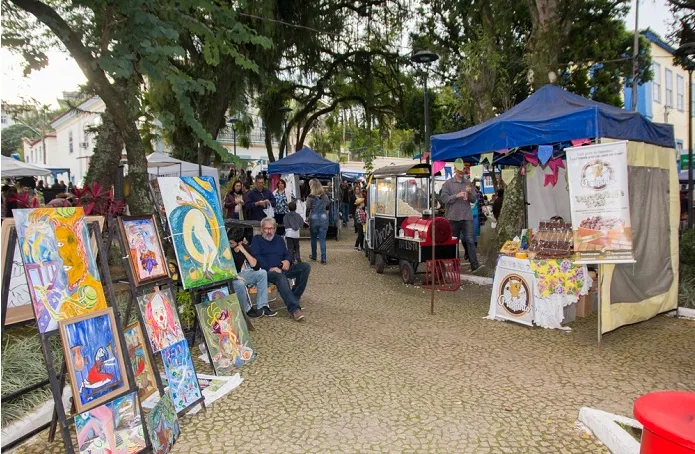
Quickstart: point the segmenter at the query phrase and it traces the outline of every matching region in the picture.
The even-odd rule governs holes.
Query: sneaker
[[[356,251],[360,251],[359,247],[354,247],[355,252]]]
[[[266,306],[261,309],[262,315],[269,317],[273,317],[277,315],[277,311],[270,309],[270,307]]]
[[[485,267],[483,266],[485,265],[480,265],[474,268],[472,266],[471,270],[471,273],[475,273]]]
[[[314,256],[310,256],[309,258],[311,259],[309,260],[316,261],[316,257]]]
[[[264,312],[255,308],[251,308],[250,310],[246,312],[246,315],[250,318],[255,318],[262,317],[264,314]]]
[[[295,311],[292,315],[295,321],[300,321],[304,319],[304,315],[302,309]]]
[[[323,264],[327,264],[327,261],[322,259],[320,263]]]

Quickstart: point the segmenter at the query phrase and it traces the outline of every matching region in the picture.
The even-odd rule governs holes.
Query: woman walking
[[[310,194],[307,200],[307,211],[309,214],[309,220],[311,243],[311,254],[310,259],[316,261],[317,248],[316,243],[318,238],[321,251],[321,263],[326,265],[326,234],[329,225],[327,211],[329,208],[329,200],[324,191],[320,181],[314,178],[309,182],[310,190]]]
[[[243,195],[243,185],[239,180],[235,180],[232,186],[232,190],[228,192],[223,203],[226,210],[226,218],[244,220],[243,210],[244,202]]]
[[[288,205],[289,201],[286,195],[286,184],[285,180],[281,179],[277,182],[277,187],[273,194],[274,198],[275,196],[276,204],[274,210],[275,215],[274,216],[277,224],[282,225],[285,214],[287,214],[288,210]]]

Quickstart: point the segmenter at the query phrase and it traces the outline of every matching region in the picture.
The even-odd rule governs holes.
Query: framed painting
[[[202,297],[203,302],[213,301],[219,298],[223,298],[230,295],[229,288],[227,285],[225,285],[218,288],[215,288],[207,291]]]
[[[237,274],[229,244],[221,212],[218,192],[213,178],[208,176],[201,177],[159,177],[158,181],[176,254],[181,278],[184,288],[189,289],[233,278]]]
[[[124,331],[124,335],[127,347],[129,360],[133,370],[133,374],[138,388],[138,396],[142,401],[158,390],[153,370],[146,351],[145,342],[140,324],[136,322],[127,327]]]
[[[180,341],[184,339],[184,336],[175,306],[173,293],[169,287],[162,289],[156,289],[152,292],[138,297],[138,303],[145,325],[153,352],[158,352],[163,348]]]
[[[118,217],[119,225],[123,239],[128,249],[128,261],[136,286],[164,278],[169,277],[169,269],[159,236],[154,216],[140,216],[136,217]]]
[[[113,453],[136,453],[146,448],[146,444],[139,406],[137,400],[136,393],[130,393],[75,416],[75,424],[79,449],[80,454]]]
[[[172,399],[170,395],[165,393],[159,400],[155,406],[146,417],[146,421],[153,451],[156,454],[165,454],[170,451],[175,441],[180,436],[180,428],[176,410]]]
[[[84,315],[107,307],[96,261],[96,257],[90,244],[89,234],[82,207],[71,207],[69,208],[53,208],[19,209],[13,211],[17,229],[18,239],[31,300],[40,334],[58,329],[58,321]]]
[[[236,294],[202,303],[196,305],[196,310],[206,342],[209,351],[212,358],[214,369],[217,375],[229,375],[233,369],[241,367],[255,358],[255,354],[243,315]]]
[[[201,391],[198,382],[187,342],[184,340],[167,347],[162,350],[162,359],[169,387],[169,393],[174,403],[175,410],[178,413],[187,408],[202,397]]]
[[[124,366],[124,362],[112,307],[107,309],[61,321],[59,327],[73,394],[73,398],[77,412],[83,412],[99,405],[128,389],[128,380]]]

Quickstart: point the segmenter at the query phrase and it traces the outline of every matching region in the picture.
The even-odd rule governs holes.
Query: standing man
[[[259,173],[255,179],[255,187],[246,194],[246,199],[245,206],[248,212],[249,220],[262,221],[266,216],[265,209],[271,206],[275,208],[276,201],[270,190],[264,187],[264,180],[263,175]]]
[[[471,209],[471,204],[477,200],[477,194],[475,188],[468,178],[465,177],[463,161],[460,158],[455,161],[454,177],[444,183],[441,192],[441,197],[446,209],[446,217],[451,224],[453,237],[461,239],[469,259],[471,267],[471,271],[476,271],[480,266],[478,262],[475,243],[475,230],[473,213]],[[463,238],[460,237],[463,231]]]
[[[344,227],[347,226],[349,214],[350,206],[350,201],[351,191],[349,186],[347,180],[343,179],[340,190],[341,210],[342,220],[342,224]]]

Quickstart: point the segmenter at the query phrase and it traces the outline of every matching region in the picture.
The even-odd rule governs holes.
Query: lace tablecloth
[[[580,295],[586,295],[591,287],[592,280],[588,273],[586,265],[574,265],[569,259],[559,259],[555,260],[529,260],[536,279],[534,291],[535,300],[534,311],[534,324],[545,328],[564,329],[570,330],[568,327],[562,327],[562,322],[564,318],[564,307],[577,302]]]

